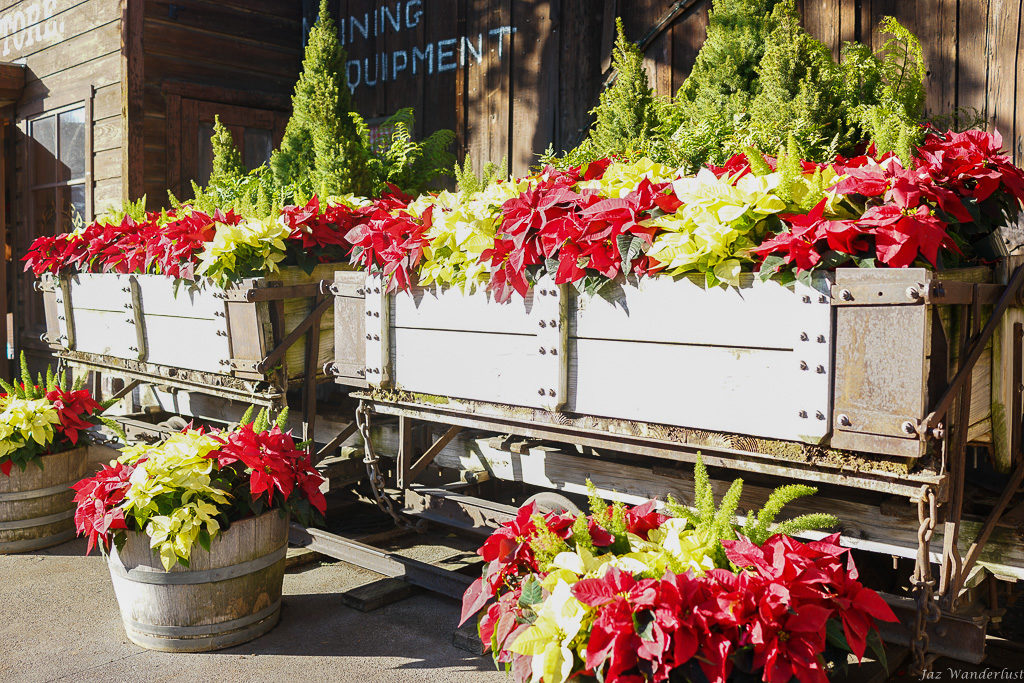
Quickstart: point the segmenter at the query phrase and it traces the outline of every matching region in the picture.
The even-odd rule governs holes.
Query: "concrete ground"
[[[124,634],[105,563],[101,556],[84,557],[85,542],[79,539],[51,549],[23,555],[0,556],[0,681],[46,681],[309,681],[505,683],[506,673],[495,669],[489,657],[475,657],[451,645],[459,609],[455,601],[424,592],[367,614],[343,605],[339,594],[380,576],[342,563],[315,563],[285,574],[284,603],[280,624],[268,634],[249,643],[210,654],[171,654],[148,651],[131,643]]]

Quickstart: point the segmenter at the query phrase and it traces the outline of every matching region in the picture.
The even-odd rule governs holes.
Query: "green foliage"
[[[536,528],[536,534],[530,542],[535,558],[541,566],[552,563],[554,559],[559,553],[571,550],[568,544],[556,534],[549,529],[542,515],[536,514],[532,517]]]
[[[386,190],[388,185],[394,185],[409,193],[418,194],[426,192],[440,176],[450,175],[455,158],[448,150],[454,140],[454,132],[446,129],[436,131],[422,141],[413,141],[411,132],[414,126],[414,116],[412,108],[403,108],[387,119],[381,126],[384,130],[391,128],[392,132],[377,154],[368,155],[367,162],[372,181],[371,191],[375,196]],[[352,117],[359,131],[364,149],[370,150],[369,130],[361,118],[353,112]]]
[[[894,151],[905,163],[911,158],[913,148],[920,143],[924,133],[919,124],[923,116],[925,97],[924,79],[927,74],[921,44],[915,36],[892,17],[884,17],[879,29],[889,36],[881,50],[873,54],[863,46],[847,44],[842,67],[847,98],[850,102],[850,125],[859,128],[862,136],[874,142],[880,153]]]
[[[235,144],[233,137],[229,129],[220,122],[219,115],[216,114],[211,142],[213,156],[210,183],[212,184],[241,178],[246,172],[240,152]]]
[[[345,73],[346,54],[339,42],[337,29],[328,9],[326,0],[321,0],[320,14],[308,37],[301,73],[292,96],[293,113],[287,124],[281,146],[271,157],[270,168],[274,191],[268,194],[273,201],[280,198],[302,203],[314,194],[324,197],[350,194],[366,196],[380,195],[391,184],[416,195],[429,189],[438,177],[449,173],[454,161],[448,150],[454,139],[453,131],[439,130],[418,142],[412,136],[414,122],[412,109],[401,109],[381,125],[393,131],[376,152],[372,147],[368,125],[354,110],[352,95]]]
[[[126,216],[140,222],[146,220],[146,206],[147,198],[145,194],[143,196],[134,201],[126,201],[119,207],[113,207],[106,211],[97,221],[114,225],[120,224]]]
[[[468,196],[483,190],[493,182],[507,180],[509,176],[507,157],[503,157],[501,163],[497,165],[489,161],[485,164],[480,174],[474,173],[472,161],[468,152],[462,166],[456,161],[453,172],[456,182],[457,191],[465,196]]]
[[[667,500],[666,512],[673,517],[687,519],[701,538],[709,542],[737,539],[736,513],[742,495],[743,479],[735,479],[716,507],[710,479],[702,459],[698,456],[694,471],[694,496],[692,508],[675,501],[670,495]],[[789,485],[776,488],[759,511],[749,513],[740,532],[756,544],[761,545],[773,534],[794,534],[799,532],[836,526],[839,522],[833,515],[818,513],[802,515],[773,526],[778,515],[785,506],[798,498],[816,493],[816,488],[800,485]],[[717,566],[728,566],[723,547],[719,543],[712,553]]]
[[[770,37],[777,25],[773,10],[781,0],[713,0],[706,38],[690,74],[676,94],[676,130],[672,138],[678,160],[693,169],[709,161],[721,164],[733,150],[744,144],[747,113],[759,87],[757,71]]]
[[[573,546],[578,549],[582,548],[587,550],[592,554],[596,554],[596,548],[594,545],[588,529],[588,521],[585,515],[578,515],[575,520],[572,527],[572,532]]]
[[[621,17],[616,20],[617,36],[611,61],[615,72],[613,84],[600,94],[600,104],[591,112],[596,117],[589,136],[579,147],[568,153],[560,163],[566,165],[578,165],[612,155],[630,158],[649,156],[659,161],[664,160],[667,152],[666,129],[663,119],[664,104],[659,101],[650,85],[646,71],[643,67],[643,56],[638,47],[626,38]]]
[[[303,191],[307,194],[315,192],[337,195],[347,193],[367,195],[371,188],[370,175],[366,167],[367,153],[361,141],[357,125],[350,115],[353,110],[351,94],[344,72],[346,55],[339,42],[337,28],[329,12],[327,0],[321,0],[319,15],[307,38],[302,70],[292,97],[293,113],[287,124],[280,148],[272,155],[270,166],[277,187]]]
[[[192,181],[193,199],[187,203],[198,210],[211,214],[218,210],[233,209],[247,216],[261,219],[276,215],[279,206],[287,200],[284,193],[275,188],[273,176],[264,164],[248,172],[229,130],[216,117],[211,142],[213,153],[213,167],[208,184],[205,188]],[[183,204],[168,190],[171,207],[178,208]]]
[[[926,74],[920,42],[891,16],[884,19],[880,29],[890,37],[877,54],[863,44],[847,43],[841,64],[833,61],[830,50],[802,29],[793,0],[714,0],[706,39],[692,71],[677,94],[673,113],[662,118],[678,124],[668,144],[668,153],[692,170],[706,162],[719,163],[752,144],[762,150],[776,150],[792,136],[807,160],[830,160],[838,152],[849,152],[859,142],[871,139],[882,152],[893,150],[905,158],[923,134],[920,127],[924,101],[923,79]]]
[[[773,527],[776,518],[785,506],[796,499],[815,494],[818,489],[803,485],[787,485],[776,488],[759,511],[749,513],[741,532],[755,544],[763,544],[772,534],[786,534],[791,535],[804,531],[835,527],[839,522],[833,515],[822,513],[814,513],[801,515],[785,521]]]
[[[775,27],[769,36],[763,56],[757,68],[758,88],[750,107],[749,135],[755,145],[762,149],[776,149],[790,138],[795,140],[807,158],[816,161],[831,160],[839,149],[844,148],[852,142],[851,132],[845,124],[846,116],[840,67],[833,61],[830,50],[802,28],[793,0],[784,0],[775,7],[772,18]]]

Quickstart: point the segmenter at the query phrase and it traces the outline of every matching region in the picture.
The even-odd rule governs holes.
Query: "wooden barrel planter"
[[[87,468],[87,448],[83,447],[61,453],[41,457],[42,469],[32,463],[23,471],[14,466],[9,476],[0,475],[0,554],[27,552],[60,544],[75,537],[73,491],[70,487],[84,476]]]
[[[275,626],[279,618],[288,534],[288,519],[275,509],[260,516],[236,522],[213,542],[209,552],[194,546],[188,568],[176,564],[170,572],[163,570],[158,554],[150,549],[149,537],[141,532],[130,532],[122,550],[113,548],[108,557],[108,564],[126,632],[131,641],[147,649],[175,652],[201,652],[230,647],[259,637]]]

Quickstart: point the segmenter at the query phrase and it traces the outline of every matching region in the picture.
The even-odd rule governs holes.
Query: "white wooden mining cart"
[[[162,276],[111,273],[46,276],[37,284],[44,296],[47,330],[43,337],[61,363],[77,368],[122,377],[126,383],[114,397],[124,396],[141,384],[150,384],[173,396],[198,394],[279,409],[287,404],[289,389],[300,393],[303,439],[313,434],[317,412],[317,384],[328,380],[322,371],[322,362],[334,355],[333,298],[328,291],[338,265],[325,263],[309,274],[292,267],[262,278],[248,278],[226,289],[209,283],[189,283]],[[129,433],[145,433],[154,426],[141,419],[121,417]],[[190,413],[184,406],[174,406],[174,412]]]
[[[840,269],[829,279],[785,286],[748,277],[737,287],[705,288],[700,278],[619,279],[593,297],[542,279],[525,298],[498,305],[486,293],[427,288],[388,294],[377,276],[337,272],[334,285],[335,357],[325,368],[340,384],[357,389],[357,420],[365,442],[369,475],[379,504],[403,525],[416,517],[483,532],[515,512],[478,494],[497,480],[516,481],[568,494],[584,492],[589,479],[605,498],[637,503],[649,497],[691,499],[693,463],[699,453],[721,484],[741,474],[748,482],[743,505],[753,509],[779,483],[802,482],[820,487],[819,495],[794,505],[790,513],[825,510],[838,515],[845,545],[906,560],[913,569],[908,595],[888,594],[903,623],[884,631],[887,640],[909,644],[922,661],[929,652],[978,662],[983,655],[987,620],[1001,610],[988,578],[1024,579],[1024,546],[1012,526],[1024,508],[1014,507],[1024,474],[1020,441],[1024,270],[1005,262],[998,267],[939,272],[917,269]],[[336,536],[309,529],[296,539],[327,553],[379,567],[389,562]],[[466,584],[463,576],[448,584],[422,568],[390,570],[414,582],[457,595]],[[424,474],[438,466],[460,472],[457,483],[445,486],[422,484]],[[369,425],[373,415],[397,421],[397,434]],[[376,450],[397,455],[384,466]]]

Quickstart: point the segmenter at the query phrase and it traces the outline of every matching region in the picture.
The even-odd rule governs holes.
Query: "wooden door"
[[[230,130],[246,167],[252,169],[269,160],[270,154],[280,142],[287,119],[287,113],[279,110],[225,103],[221,101],[184,97],[172,94],[168,98],[168,110],[173,113],[168,118],[168,151],[167,186],[179,197],[191,195],[190,182],[194,181],[201,185],[207,184],[212,167],[212,154],[211,139],[216,116]]]

